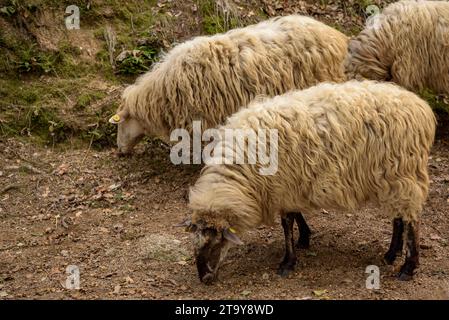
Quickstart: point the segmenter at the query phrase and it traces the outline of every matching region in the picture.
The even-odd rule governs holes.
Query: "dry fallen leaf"
[[[313,290],[312,292],[315,296],[319,297],[323,296],[328,293],[328,290],[326,289],[322,290]]]
[[[251,293],[252,292],[248,290],[244,290],[244,292],[243,290],[241,294],[244,296],[249,296]]]
[[[45,198],[49,196],[50,191],[49,187],[46,187],[46,188],[43,194],[42,195],[43,198]]]
[[[121,183],[115,183],[117,184],[113,184],[108,187],[109,192],[110,191],[113,191],[121,187]]]
[[[67,173],[68,171],[69,166],[66,164],[61,164],[55,171],[56,175],[62,176],[63,175]]]

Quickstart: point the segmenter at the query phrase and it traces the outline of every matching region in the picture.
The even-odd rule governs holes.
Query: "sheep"
[[[387,6],[382,13],[373,17],[362,32],[349,42],[348,56],[345,62],[346,73],[348,78],[367,79],[382,81],[392,81],[410,90],[418,92],[424,89],[429,89],[437,93],[449,93],[449,1],[401,1]]]
[[[272,176],[259,174],[264,163],[227,164],[212,162],[206,165],[189,193],[189,205],[192,215],[185,223],[187,230],[194,232],[194,249],[199,277],[202,282],[211,283],[217,278],[218,270],[231,244],[242,244],[239,235],[262,224],[272,225],[277,217],[281,216],[285,237],[286,252],[277,272],[284,277],[294,269],[297,259],[293,247],[293,220],[298,217],[298,213],[311,214],[319,209],[354,210],[369,202],[376,204],[386,212],[393,221],[393,234],[390,247],[383,259],[391,265],[402,250],[403,237],[407,254],[398,276],[400,280],[410,280],[419,262],[419,216],[428,193],[429,181],[427,169],[428,158],[435,134],[436,120],[429,105],[415,94],[394,84],[352,80],[345,83],[325,83],[300,91],[294,91],[273,98],[256,101],[230,117],[225,125],[218,129],[222,138],[224,130],[244,129],[249,130],[272,129],[278,132],[277,141],[270,139],[269,144],[277,143],[278,169]],[[250,156],[249,148],[237,147],[218,138],[223,150],[236,154],[244,149],[246,157]]]
[[[119,154],[128,154],[144,135],[159,137],[167,143],[171,132],[178,128],[188,129],[191,133],[193,119],[201,120],[203,129],[211,128],[223,123],[227,117],[258,95],[274,96],[295,89],[309,87],[323,81],[341,82],[345,80],[343,63],[346,55],[349,38],[338,31],[309,17],[293,15],[268,20],[255,25],[232,30],[226,33],[212,36],[201,36],[176,46],[157,64],[148,72],[137,79],[136,83],[126,88],[122,96],[122,101],[116,114],[109,119],[110,123],[118,124],[118,132],[117,141]]]

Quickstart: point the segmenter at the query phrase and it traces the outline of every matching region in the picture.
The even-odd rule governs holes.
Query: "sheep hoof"
[[[398,279],[401,281],[409,281],[413,279],[414,271],[417,265],[416,263],[406,261],[404,265],[401,268],[399,273],[398,274]]]
[[[409,281],[413,279],[413,274],[409,274],[405,272],[400,271],[398,275],[398,279],[401,281]]]
[[[215,276],[211,273],[209,273],[207,274],[200,279],[202,283],[207,284],[205,285],[209,285],[213,283],[215,279]]]
[[[286,278],[293,270],[294,272],[295,265],[289,264],[281,264],[277,272],[277,274],[281,276],[282,278]]]
[[[384,260],[386,264],[390,265],[394,265],[393,264],[397,256],[395,253],[387,252],[384,256]]]
[[[282,269],[280,268],[277,273],[277,274],[283,278],[289,277],[288,276],[292,270],[286,269]]]
[[[310,244],[308,239],[299,239],[296,245],[297,248],[304,249],[308,249],[310,248]]]

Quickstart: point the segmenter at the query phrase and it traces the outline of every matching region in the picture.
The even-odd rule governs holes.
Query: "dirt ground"
[[[192,257],[190,235],[173,226],[187,216],[186,190],[198,175],[199,167],[176,167],[169,162],[169,150],[155,142],[148,142],[140,147],[137,154],[130,158],[117,158],[112,150],[98,151],[67,146],[54,149],[41,147],[16,139],[0,140],[0,299],[26,298],[49,299],[318,299],[449,299],[449,144],[441,141],[436,142],[430,159],[431,191],[422,216],[421,266],[413,282],[399,282],[394,276],[403,259],[398,260],[394,267],[383,265],[382,256],[387,248],[392,229],[388,220],[377,210],[369,208],[352,213],[321,212],[305,217],[313,231],[311,249],[298,251],[299,262],[295,273],[284,280],[275,274],[283,253],[283,239],[281,226],[264,227],[251,231],[243,237],[245,245],[233,248],[216,284],[209,286],[200,283]],[[367,290],[365,268],[369,265],[379,265],[381,274],[380,290]],[[68,265],[77,265],[80,271],[80,290],[65,289]]]

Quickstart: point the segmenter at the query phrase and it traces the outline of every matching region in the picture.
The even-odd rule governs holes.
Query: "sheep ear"
[[[243,245],[244,244],[240,238],[236,235],[236,231],[235,230],[231,228],[228,228],[223,231],[223,235],[225,239],[226,239],[232,243],[239,245]]]
[[[191,219],[189,219],[191,218],[187,219],[183,221],[182,222],[175,225],[173,226],[176,227],[187,227],[191,225],[192,223]]]
[[[192,224],[192,222],[190,218],[189,218],[178,224],[174,225],[174,227],[185,227],[185,231],[188,232],[195,232],[197,230],[197,226],[194,224]]]

